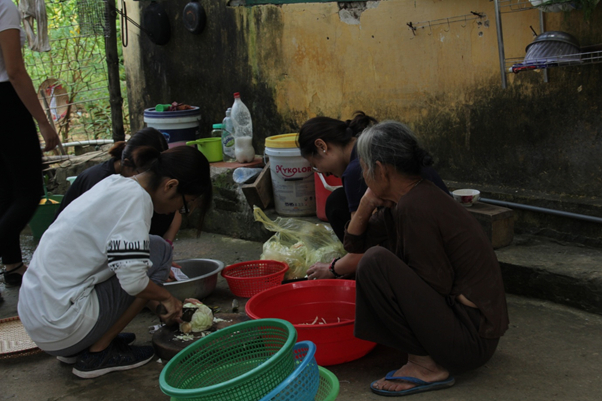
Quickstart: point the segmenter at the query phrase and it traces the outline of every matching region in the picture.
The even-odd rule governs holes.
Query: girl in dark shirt
[[[451,374],[478,368],[487,362],[495,351],[500,338],[508,328],[508,316],[504,288],[499,265],[491,244],[476,219],[462,206],[421,176],[421,167],[430,156],[421,148],[412,132],[405,125],[395,122],[385,122],[367,129],[359,139],[357,146],[365,181],[369,186],[348,226],[345,237],[345,247],[349,252],[364,253],[356,272],[356,310],[355,337],[387,345],[408,353],[407,363],[371,384],[372,391],[383,396],[399,396],[450,387],[455,381]]]
[[[356,111],[352,120],[343,121],[327,117],[316,117],[305,122],[301,128],[298,141],[301,154],[310,164],[315,172],[327,175],[331,174],[342,179],[343,188],[337,189],[331,193],[327,200],[325,210],[327,218],[338,238],[343,242],[345,226],[357,209],[361,199],[367,189],[362,174],[356,149],[356,141],[360,134],[368,127],[377,123],[377,120],[361,111]],[[330,279],[353,274],[362,255],[358,254],[348,254],[341,258],[334,260],[330,263],[316,263],[308,269],[307,274],[309,279]],[[423,166],[421,173],[423,177],[433,182],[445,192],[450,193],[437,172],[429,165]]]
[[[133,162],[132,152],[142,146],[150,146],[160,152],[167,150],[169,146],[162,133],[154,128],[148,127],[135,133],[128,142],[118,142],[108,151],[112,158],[101,164],[91,167],[80,173],[66,193],[57,211],[55,218],[72,202],[99,182],[112,174],[120,174],[125,177],[130,177],[139,172]],[[151,225],[150,234],[162,237],[172,245],[181,224],[182,218],[178,211],[167,215],[153,214]]]

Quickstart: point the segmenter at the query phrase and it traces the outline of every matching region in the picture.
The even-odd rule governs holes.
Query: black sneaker
[[[127,345],[128,345],[134,342],[137,336],[133,333],[121,333],[117,335],[116,339],[117,339],[123,342]],[[57,359],[61,362],[71,365],[75,364],[80,354],[74,354],[76,355],[68,356],[57,356]]]
[[[98,377],[110,372],[134,369],[147,363],[154,357],[154,351],[152,346],[132,346],[124,344],[121,340],[114,339],[111,343],[104,351],[94,353],[86,351],[79,355],[78,359],[72,371],[76,376],[83,378],[93,378]]]

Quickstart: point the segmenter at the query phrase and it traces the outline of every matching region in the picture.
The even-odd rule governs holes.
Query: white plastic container
[[[296,144],[298,134],[285,134],[266,138],[265,145],[265,153],[270,159],[270,168],[276,212],[280,215],[287,216],[304,216],[315,215],[316,207],[314,175],[310,165],[301,155],[300,151]]]
[[[238,92],[233,94],[235,100],[232,106],[231,117],[234,129],[235,143],[234,142],[236,162],[243,163],[251,162],[254,160],[255,152],[252,143],[252,138],[253,132],[251,115],[247,107],[242,101]]]
[[[195,107],[189,110],[158,112],[153,108],[146,109],[144,112],[144,121],[148,127],[152,127],[160,131],[165,135],[169,148],[177,146],[183,146],[187,142],[195,140],[201,118],[200,107]]]

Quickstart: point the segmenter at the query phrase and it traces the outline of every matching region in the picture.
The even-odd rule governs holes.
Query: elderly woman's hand
[[[309,280],[318,279],[333,279],[333,274],[329,271],[330,263],[322,263],[318,262],[311,266],[307,271],[307,276]]]
[[[395,206],[395,203],[388,200],[383,199],[379,197],[369,188],[368,188],[362,198],[360,202],[360,207],[364,206],[364,210],[369,210],[370,214],[379,207],[385,207],[390,208]]]
[[[380,198],[369,188],[368,188],[362,198],[358,208],[347,227],[347,233],[354,235],[361,235],[367,228],[369,219],[378,207],[391,207],[396,206],[394,202]]]

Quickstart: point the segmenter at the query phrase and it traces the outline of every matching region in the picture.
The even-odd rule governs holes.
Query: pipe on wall
[[[586,215],[568,212],[552,209],[528,205],[517,203],[484,198],[478,199],[482,202],[513,209],[520,209],[537,212],[569,218],[602,224],[602,218]]]
[[[109,144],[114,143],[114,140],[110,139],[103,139],[99,140],[92,140],[78,141],[65,143],[61,144],[65,147],[78,146],[99,145]]]

